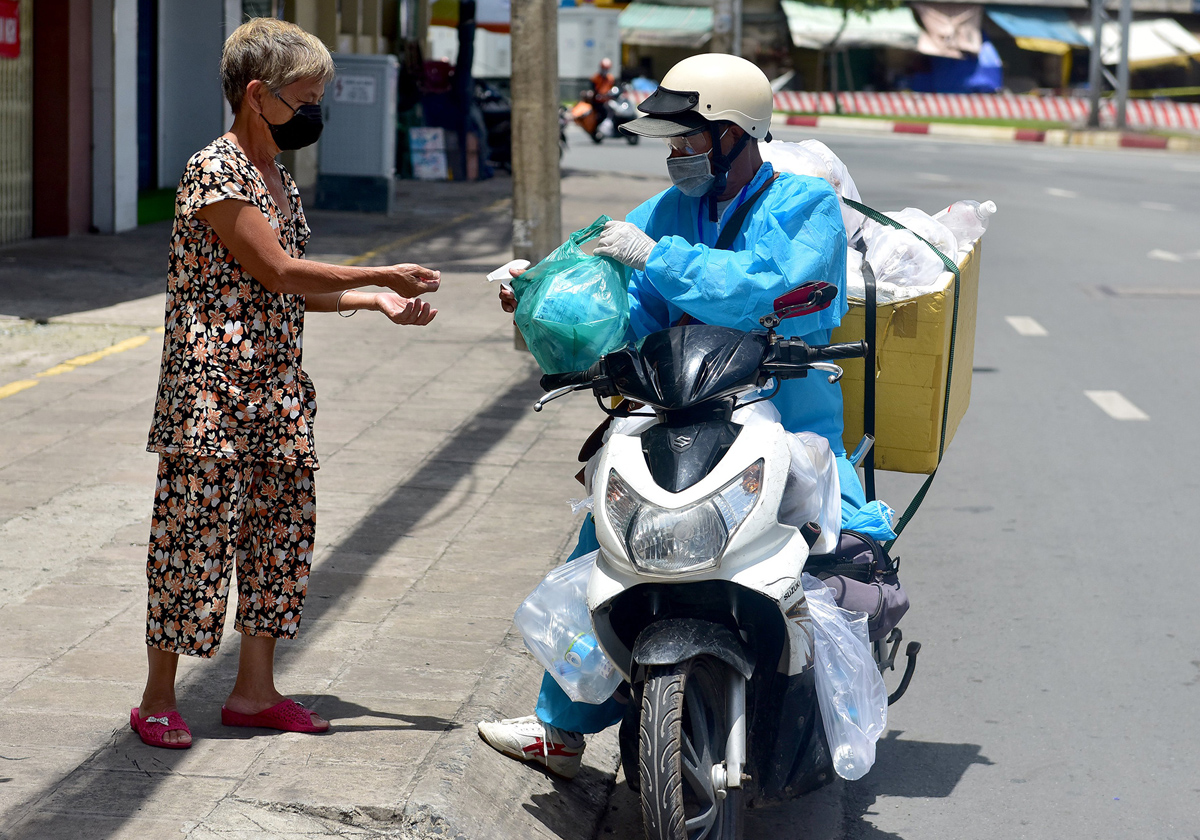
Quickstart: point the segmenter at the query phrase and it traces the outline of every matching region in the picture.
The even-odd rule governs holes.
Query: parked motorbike
[[[865,342],[816,346],[774,332],[782,319],[824,309],[837,295],[835,286],[811,282],[775,300],[775,313],[760,320],[766,330],[749,332],[709,325],[675,326],[605,356],[587,371],[543,376],[545,395],[534,408],[574,391],[590,390],[609,416],[644,417],[644,422],[615,425],[590,474],[599,552],[588,586],[587,601],[598,643],[630,686],[632,698],[618,737],[627,780],[640,793],[646,836],[658,840],[738,840],[744,811],[746,804],[793,798],[832,782],[834,772],[815,688],[813,628],[801,582],[813,545],[828,546],[815,522],[799,528],[779,523],[779,511],[791,461],[785,431],[778,425],[747,427],[733,421],[734,411],[771,383],[811,375],[841,376],[836,360],[864,357]],[[882,668],[892,665],[879,643],[873,652]],[[615,409],[606,398],[624,398]]]
[[[559,154],[560,162],[568,145],[567,136],[567,127],[570,121],[570,113],[566,107],[560,105],[559,110]]]
[[[612,137],[620,136],[619,126],[637,118],[636,109],[629,95],[629,90],[627,86],[613,86],[609,97],[600,103],[595,103],[593,91],[585,91],[579,102],[571,110],[572,118],[591,138],[596,144],[602,143],[607,131]],[[640,139],[637,135],[627,134],[624,139],[631,145],[636,145]]]
[[[512,138],[512,108],[510,98],[495,85],[477,78],[474,82],[474,99],[483,117],[490,162],[511,172],[512,160],[511,142]]]

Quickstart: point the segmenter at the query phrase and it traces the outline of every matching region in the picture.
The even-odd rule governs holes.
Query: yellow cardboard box
[[[907,300],[878,306],[876,370],[876,443],[873,450],[876,469],[929,475],[937,468],[954,306],[954,283],[950,283],[944,291]],[[960,264],[958,321],[953,361],[953,376],[945,443],[947,448],[970,402],[981,246],[979,242]],[[863,360],[843,360],[844,442],[848,452],[855,448],[863,436]],[[832,336],[835,342],[858,341],[865,337],[865,301],[850,299],[850,310]]]

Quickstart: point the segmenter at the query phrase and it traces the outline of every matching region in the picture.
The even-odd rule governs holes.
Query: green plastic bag
[[[628,268],[611,258],[586,255],[580,246],[599,235],[610,217],[601,215],[595,222],[571,235],[564,244],[536,265],[511,282],[518,302],[515,321],[536,361],[545,373],[561,373],[586,370],[603,355],[624,345],[629,331]]]

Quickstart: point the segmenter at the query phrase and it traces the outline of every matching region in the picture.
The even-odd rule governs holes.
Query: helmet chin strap
[[[714,124],[710,123],[709,130],[713,152],[711,160],[715,179],[706,196],[709,206],[709,219],[715,224],[718,220],[718,200],[720,195],[724,193],[727,185],[727,177],[733,163],[743,151],[751,138],[749,133],[744,133],[727,155],[720,153],[720,141]]]

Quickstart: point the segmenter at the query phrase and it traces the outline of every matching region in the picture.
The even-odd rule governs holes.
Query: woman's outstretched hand
[[[416,298],[406,298],[394,293],[380,293],[375,296],[375,307],[395,324],[423,326],[429,324],[437,314],[438,310],[430,307],[429,303]]]
[[[440,271],[431,269],[415,264],[397,264],[383,268],[384,276],[378,280],[379,284],[388,287],[403,297],[415,298],[422,294],[431,293],[437,291],[440,285]]]

